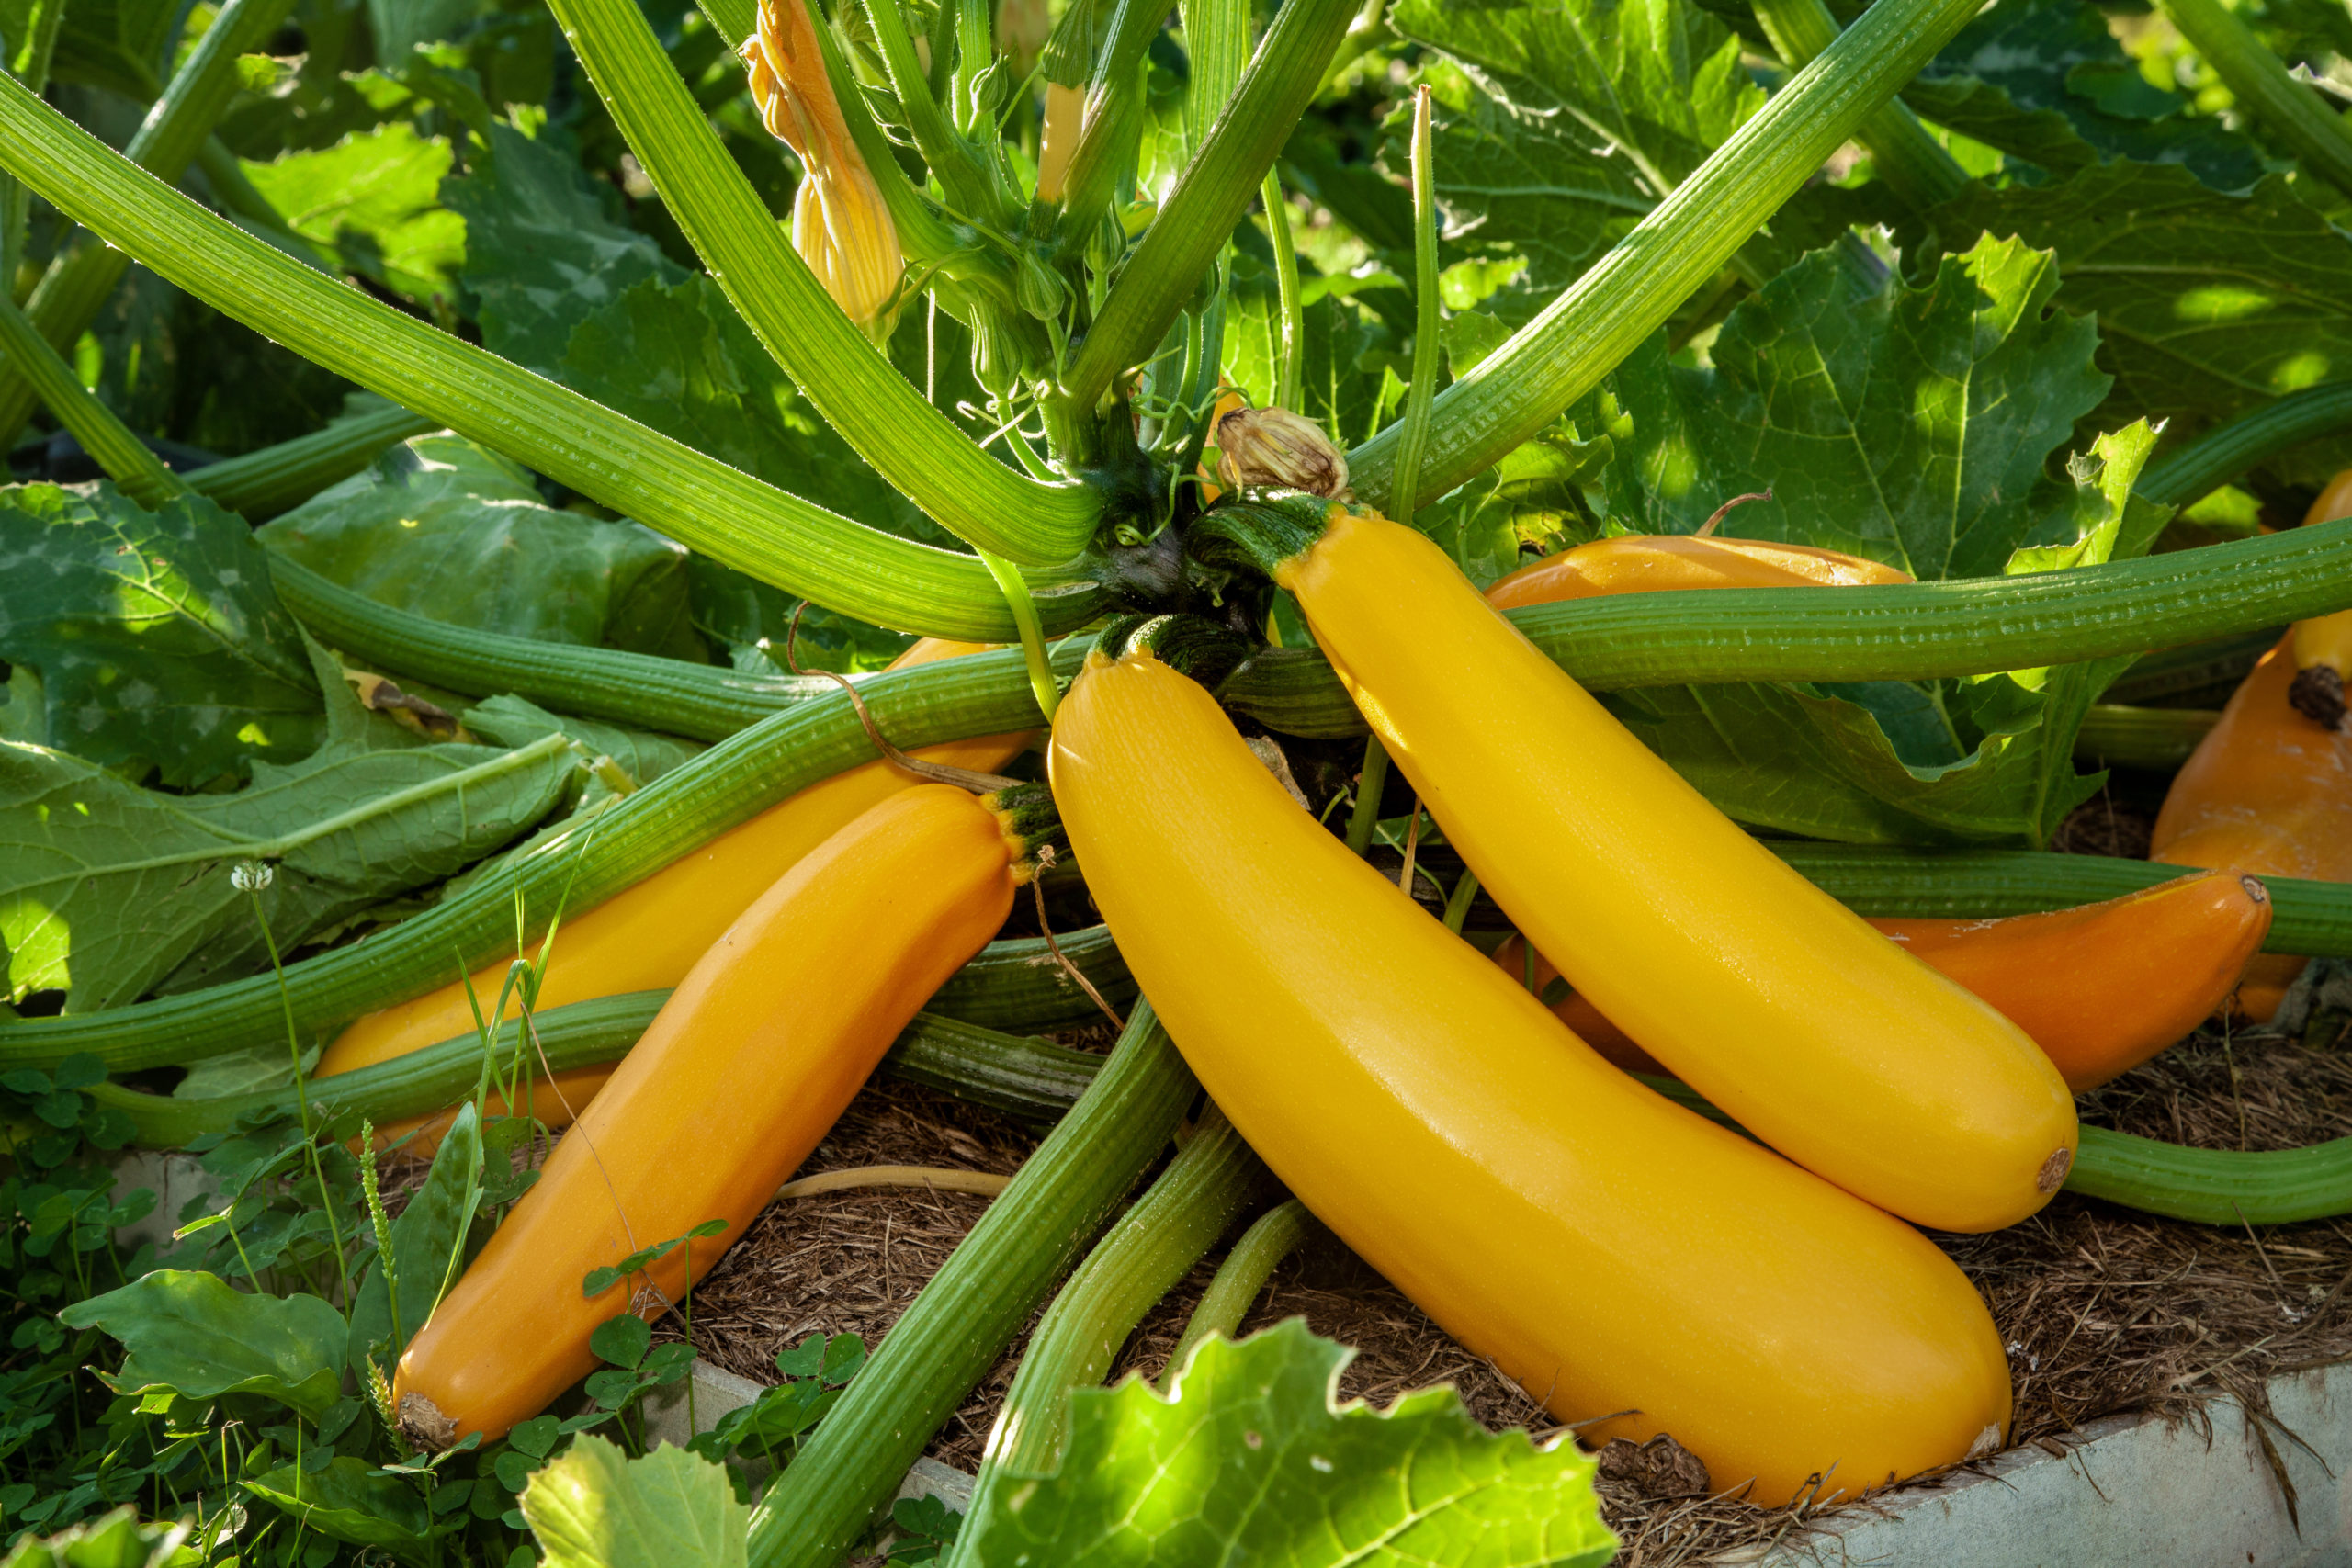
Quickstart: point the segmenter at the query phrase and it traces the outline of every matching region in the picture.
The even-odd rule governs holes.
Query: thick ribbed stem
[[[2182,765],[2221,716],[2217,711],[2199,709],[2168,709],[2102,705],[2091,707],[2075,739],[2074,754],[2078,763],[2090,768],[2124,767],[2168,772]]]
[[[1277,13],[1237,88],[1136,250],[1131,254],[1071,365],[1060,398],[1080,416],[1091,412],[1121,373],[1150,354],[1242,216],[1318,85],[1321,70],[1355,13],[1355,0],[1289,0]]]
[[[1221,1263],[1170,1355],[1162,1381],[1163,1391],[1172,1389],[1198,1345],[1211,1336],[1233,1336],[1274,1269],[1284,1259],[1320,1232],[1320,1225],[1299,1201],[1290,1198],[1256,1220]]]
[[[1977,0],[1879,0],[1642,220],[1638,227],[1523,329],[1453,383],[1438,400],[1421,489],[1441,494],[1489,468],[1594,386],[1732,259],[1736,251],[1867,118],[1898,91],[1980,7]],[[1393,426],[1349,455],[1356,493],[1377,505],[1386,499],[1399,437]]]
[[[168,184],[177,180],[198,152],[239,87],[238,60],[261,47],[292,9],[292,0],[228,0],[174,76],[130,140],[123,156]],[[55,348],[69,352],[119,281],[131,257],[85,234],[60,250],[24,307],[28,317]],[[36,399],[20,368],[0,361],[0,452],[13,446]],[[79,220],[84,216],[1,154],[20,181]],[[0,133],[0,149],[17,139],[14,130]],[[111,241],[113,235],[92,224],[98,236]]]
[[[2231,479],[2301,444],[2352,428],[2352,381],[2334,381],[2297,390],[2205,433],[2149,466],[2133,488],[2138,494],[2161,505],[2188,505]]]
[[[1125,1341],[1153,1306],[1204,1256],[1268,1179],[1264,1165],[1213,1104],[1176,1158],[1089,1256],[1034,1332],[997,1417],[977,1479],[967,1519],[983,1529],[966,1529],[950,1562],[958,1568],[974,1562],[985,1525],[1001,1487],[1057,1468],[1067,1436],[1069,1398],[1073,1390],[1101,1383]]]
[[[184,476],[188,487],[256,523],[302,503],[329,486],[363,469],[390,445],[439,429],[439,423],[394,406],[337,422],[323,430],[207,466]]]
[[[633,0],[553,0],[552,12],[677,221],[745,321],[816,407],[879,473],[958,536],[1025,565],[1057,565],[1085,549],[1101,512],[1101,497],[1082,485],[1045,485],[998,463],[921,397],[835,305],[722,145]]]
[[[151,511],[188,490],[139,438],[80,381],[74,369],[37,331],[12,299],[0,292],[0,350],[55,417],[124,493]]]
[[[893,1491],[936,1430],[1001,1356],[1041,1301],[1165,1145],[1198,1087],[1148,1005],[1139,1003],[1100,1075],[900,1318],[753,1512],[749,1546],[750,1568],[831,1568]]]
[[[2344,193],[2352,194],[2352,132],[2313,87],[2297,82],[2278,57],[2263,45],[2243,20],[2219,0],[2164,0],[2163,8],[2182,34],[2214,70],[2242,107],[2301,159],[2304,170],[2326,179]]]
[[[1428,496],[1419,482],[1439,372],[1440,339],[1439,265],[1431,131],[1431,91],[1425,84],[1416,90],[1411,127],[1410,163],[1415,230],[1416,320],[1412,377],[1397,434],[1390,501],[1398,517],[1411,518]]]
[[[0,84],[0,165],[160,276],[293,350],[708,555],[829,608],[894,627],[973,640],[1011,641],[1017,632],[993,581],[977,558],[919,546],[853,522],[784,492],[311,270],[209,212],[133,165],[8,80]]]
[[[1951,198],[1968,184],[1967,174],[1900,99],[1891,99],[1865,118],[1855,132],[1855,140],[1871,154],[1873,171],[1904,202],[1921,211]],[[1775,51],[1792,69],[1808,64],[1837,39],[1841,29],[1822,0],[1757,0],[1756,15]]]

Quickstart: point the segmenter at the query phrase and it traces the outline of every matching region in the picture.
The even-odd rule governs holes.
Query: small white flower
[[[249,860],[237,863],[231,874],[232,886],[237,891],[251,894],[267,890],[275,881],[275,867],[265,862]]]

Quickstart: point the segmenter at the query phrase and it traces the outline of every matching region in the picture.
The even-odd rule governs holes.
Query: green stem
[[[16,51],[0,63],[36,96],[46,92],[56,41],[65,13],[67,0],[33,0],[23,15],[24,29],[16,42]],[[17,269],[23,258],[29,217],[30,192],[11,175],[0,175],[0,292],[12,303]]]
[[[835,305],[765,208],[692,96],[634,0],[552,0],[551,9],[622,131],[683,230],[748,325],[822,414],[876,471],[954,534],[1025,565],[1054,566],[1086,548],[1101,512],[1101,496],[1083,484],[1044,485],[997,463],[919,394]]]
[[[985,175],[948,122],[933,92],[897,0],[865,0],[864,7],[907,127],[926,165],[954,207],[965,214],[994,220],[998,215],[996,198]],[[811,18],[821,27],[821,17]]]
[[[1450,894],[1443,914],[1443,922],[1449,931],[1460,935],[1470,908],[1476,898],[1481,885],[1475,873],[1464,867]]]
[[[343,1301],[349,1303],[353,1298],[345,1247],[340,1222],[323,1170],[317,1125],[313,1122],[301,1058],[302,1052],[285,981],[283,961],[261,901],[261,884],[250,881],[247,886],[248,899],[269,956],[272,973],[277,979],[294,1084],[298,1123],[303,1134],[305,1151],[330,1228]]]
[[[1102,1383],[1118,1350],[1147,1313],[1197,1264],[1268,1180],[1264,1165],[1213,1103],[1174,1160],[1090,1255],[1038,1324],[1004,1399],[980,1465],[967,1516],[972,1526],[959,1536],[950,1568],[978,1562],[982,1537],[1004,1487],[1057,1469],[1068,1432],[1067,1410],[1071,1391]]]
[[[1161,1384],[1164,1393],[1172,1393],[1197,1345],[1215,1335],[1232,1337],[1276,1267],[1317,1235],[1321,1227],[1300,1201],[1290,1198],[1256,1220],[1220,1265],[1169,1359]]]
[[[1439,370],[1438,255],[1431,130],[1431,92],[1425,84],[1416,89],[1411,137],[1410,160],[1415,221],[1416,322],[1412,379],[1399,427],[1390,502],[1399,519],[1410,519],[1422,501],[1419,480]]]
[[[991,943],[939,989],[926,1005],[929,1011],[992,1030],[1049,1030],[1074,1027],[1101,1018],[1099,1007],[1069,978],[1053,954],[1055,947],[1115,1008],[1133,1000],[1138,989],[1106,926],[1098,925],[1057,935],[1050,947],[1044,938],[1006,938]]]
[[[167,184],[177,180],[196,156],[239,87],[238,60],[261,47],[292,9],[293,0],[228,0],[173,77],[120,155]],[[62,352],[70,351],[120,279],[131,257],[112,245],[93,243],[85,235],[60,250],[25,305],[26,313],[45,338]],[[0,452],[11,448],[34,406],[34,394],[19,366],[0,362]],[[14,129],[0,134],[0,161],[27,186],[79,220],[85,214],[56,197],[45,183],[17,165],[13,152],[38,155]],[[12,95],[38,97],[12,80]],[[101,239],[113,237],[93,225]]]
[[[200,850],[183,851],[107,865],[109,874],[131,874],[181,865],[205,865],[233,856],[266,861],[280,860],[308,844],[440,795],[463,792],[487,781],[530,767],[564,752],[573,743],[558,732],[467,768],[433,777],[271,838],[244,838],[216,829],[218,840]]]
[[[129,497],[149,510],[158,509],[173,497],[187,493],[187,487],[83,384],[74,370],[0,288],[0,352],[88,455]]]
[[[2295,154],[2307,171],[2321,176],[2346,194],[2352,194],[2352,133],[2314,88],[2298,82],[2244,22],[2220,0],[2164,0],[2163,9],[2202,58],[2211,65],[2242,107]]]
[[[1036,1123],[1059,1120],[1102,1068],[1104,1057],[922,1012],[903,1030],[882,1064],[888,1075],[951,1093],[965,1101]],[[479,1082],[483,1046],[478,1033],[469,1033],[350,1072],[310,1079],[303,1089],[313,1110],[315,1130],[331,1140],[352,1137],[366,1122],[379,1125],[439,1112],[468,1100]],[[127,1115],[137,1147],[175,1148],[207,1134],[231,1135],[242,1125],[301,1113],[301,1096],[284,1088],[216,1098],[185,1099],[105,1083],[86,1090],[100,1105]],[[532,1014],[534,1036],[553,1072],[604,1066],[626,1055],[672,993],[653,990],[594,998]],[[497,1033],[492,1050],[510,1053],[522,1046],[521,1020],[508,1020]]]
[[[1279,323],[1276,373],[1272,405],[1296,412],[1303,340],[1299,272],[1288,204],[1284,197],[1278,167],[1269,166],[1261,185],[1261,196],[1275,264]]]
[[[2185,1147],[2098,1127],[2085,1127],[2065,1190],[2146,1212],[2191,1222],[2227,1226],[2299,1223],[2352,1213],[2352,1137],[2301,1148],[2256,1152]]]
[[[1421,488],[1441,494],[1483,471],[1535,434],[1597,383],[1731,260],[1742,245],[1878,107],[1888,101],[1980,7],[1976,0],[1879,0],[1651,211],[1635,229],[1523,329],[1456,380],[1438,400]],[[1400,437],[1393,426],[1349,456],[1358,495],[1375,506],[1386,502]]]
[[[2137,493],[2161,505],[2182,506],[2196,501],[2226,481],[2299,445],[2352,428],[2352,380],[2323,383],[2290,393],[2205,433],[2151,464],[2133,487]]]
[[[1714,682],[1922,680],[1993,673],[2181,647],[2352,607],[2352,519],[2192,550],[2037,575],[1841,589],[1834,595],[1735,589],[1625,595],[1519,609],[1508,617],[1553,660],[1588,687],[1600,690]],[[1365,732],[1345,690],[1318,651],[1279,648],[1261,652],[1220,688],[1221,700],[1283,733],[1329,739]],[[1207,515],[1223,518],[1246,510],[1230,503]]]
[[[1114,1052],[1080,1101],[1046,1139],[887,1336],[763,1498],[751,1518],[749,1568],[832,1568],[889,1496],[933,1435],[1003,1353],[1044,1297],[1163,1147],[1198,1087],[1148,1005],[1139,1003]]]
[[[876,755],[845,695],[838,694],[778,714],[709,749],[594,815],[536,840],[526,852],[493,860],[464,891],[361,942],[333,949],[289,967],[287,978],[300,1031],[312,1039],[360,1014],[435,989],[453,976],[516,953],[518,899],[526,914],[519,938],[527,943],[544,930],[560,901],[575,909],[594,906],[775,803]],[[112,1072],[190,1061],[271,1041],[278,1001],[272,978],[262,976],[85,1015],[0,1021],[0,1069],[55,1063],[84,1050],[97,1055]],[[980,656],[880,674],[859,685],[869,710],[887,734],[908,748],[1032,727],[1038,721],[1033,694],[1015,660]]]
[[[992,580],[978,558],[915,545],[851,521],[782,491],[307,268],[146,175],[12,82],[0,82],[0,163],[55,205],[171,282],[307,357],[718,559],[828,608],[894,627],[975,640],[1011,640],[1017,632]]]
[[[2109,705],[2092,705],[2075,737],[2073,751],[2078,763],[2089,768],[2124,767],[2169,772],[2182,765],[2221,716],[2213,710],[2147,708]]]
[[[1906,205],[1922,211],[1954,197],[1970,182],[1968,175],[1900,99],[1891,99],[1862,119],[1853,137],[1871,155],[1873,171]],[[1768,39],[1782,61],[1793,69],[1809,63],[1836,39],[1841,29],[1823,0],[1758,0],[1754,9]]]
[[[1070,366],[1060,397],[1069,408],[1083,414],[1093,410],[1119,376],[1157,346],[1236,225],[1319,85],[1319,73],[1354,15],[1356,0],[1288,0],[1261,39],[1238,86],[1123,269]]]
[[[1251,46],[1252,7],[1246,0],[1180,0],[1185,54],[1190,70],[1185,111],[1187,157],[1197,154],[1215,121],[1229,101],[1247,67]]]
[[[979,557],[995,578],[1019,630],[1026,672],[1042,715],[1050,726],[1058,705],[1059,690],[1053,672],[1034,600],[1017,565],[981,549]]]
[[[2057,909],[2119,897],[2191,873],[2192,868],[2107,857],[2025,851],[1951,851],[1897,850],[1783,841],[1771,844],[1776,853],[1825,891],[1864,917],[1986,919]],[[2352,957],[2352,884],[2265,876],[2275,914],[2263,951],[2320,957]]]
[[[1350,852],[1361,857],[1368,852],[1379,818],[1379,807],[1391,761],[1377,734],[1368,734],[1346,840]]]
[[[439,429],[438,423],[396,406],[338,420],[319,432],[206,466],[183,477],[188,488],[257,523],[301,503],[335,482],[362,470],[390,445]]]

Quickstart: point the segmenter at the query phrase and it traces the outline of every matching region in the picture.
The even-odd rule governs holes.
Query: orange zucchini
[[[1144,650],[1109,660],[1097,650],[1058,711],[1050,757],[1056,794],[1096,900],[1172,1037],[1215,1100],[1306,1207],[1467,1347],[1494,1362],[1589,1443],[1668,1431],[1704,1460],[1718,1488],[1755,1480],[1754,1501],[1778,1505],[1828,1471],[1849,1492],[1997,1447],[2010,1411],[2007,1363],[1988,1313],[1957,1266],[1909,1226],[1626,1078],[1577,1042],[1532,998],[1318,826],[1264,770],[1207,693]]]
[[[401,1358],[393,1393],[403,1428],[435,1449],[476,1432],[495,1439],[594,1368],[589,1340],[597,1325],[627,1309],[650,1316],[717,1261],[809,1153],[926,998],[998,931],[1028,869],[1021,832],[1004,815],[956,787],[928,784],[896,792],[812,851],[762,896],[703,954],[480,1255]],[[645,1273],[590,1299],[582,1293],[586,1274],[716,1218],[726,1229],[675,1250]]]
[[[2153,831],[2150,859],[2168,863],[2230,870],[2258,875],[2352,882],[2352,732],[2323,725],[2295,708],[2287,698],[2297,673],[2291,632],[2251,671],[2225,706],[2221,718],[2174,779]],[[2267,1021],[2307,960],[2288,954],[2263,954],[2249,964],[2239,992],[2239,1010],[2254,1021]]]
[[[2181,1039],[2227,1001],[2269,930],[2272,909],[2266,889],[2252,876],[2208,871],[2094,905],[1999,919],[1882,919],[1868,922],[1883,934],[1997,1010],[2040,1044],[2075,1092],[2106,1083]],[[1629,1071],[1661,1074],[1667,1070],[1577,992],[1556,1002],[1554,1012],[1611,1061]],[[1558,972],[1539,953],[1530,977],[1523,940],[1514,934],[1496,952],[1496,964],[1542,995]]]
[[[1317,641],[1366,719],[1489,895],[1577,988],[1679,1076],[1780,1152],[1860,1197],[1920,1224],[1964,1233],[1999,1228],[2039,1210],[2062,1185],[2077,1141],[2073,1099],[2047,1056],[1999,1013],[1890,943],[1724,817],[1487,604],[1430,539],[1368,511],[1295,499],[1226,505],[1204,517],[1296,596]]]
[[[1498,580],[1485,592],[1489,603],[1501,609],[1618,593],[1732,587],[1830,586],[1909,582],[1915,580],[1900,569],[1846,553],[1811,546],[1689,535],[1630,535],[1591,541],[1548,556]]]
[[[921,783],[886,760],[876,760],[798,792],[590,910],[567,912],[560,924],[536,1005],[543,1009],[637,990],[673,988],[740,913],[798,860],[878,802]],[[469,984],[486,1015],[497,1003],[512,958],[484,966],[464,981],[362,1017],[347,1026],[327,1048],[316,1070],[321,1078],[366,1066],[475,1031]],[[559,1075],[560,1096],[539,1077],[525,1097],[529,1111],[552,1128],[563,1128],[616,1069],[602,1066]],[[1023,750],[1033,737],[1024,733],[988,737],[925,748],[910,754],[926,761],[989,773]],[[406,1139],[401,1153],[430,1158],[449,1111],[378,1129],[379,1145]],[[893,664],[894,670],[981,650],[980,645],[924,638]],[[485,1113],[504,1113],[503,1100]]]

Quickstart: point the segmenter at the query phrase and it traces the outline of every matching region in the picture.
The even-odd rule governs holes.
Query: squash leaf
[[[341,1454],[315,1472],[305,1473],[292,1463],[278,1466],[257,1479],[240,1483],[250,1495],[270,1503],[312,1530],[330,1539],[385,1552],[406,1562],[429,1562],[431,1518],[426,1505],[412,1484],[398,1477],[373,1472],[373,1467],[360,1458]]]
[[[421,137],[408,121],[393,121],[321,149],[290,152],[270,163],[243,162],[245,174],[276,210],[331,264],[427,303],[448,289],[465,252],[465,220],[438,202],[439,186],[452,165],[453,152],[447,141]]]
[[[166,785],[189,788],[248,772],[256,758],[291,763],[314,749],[322,736],[323,702],[297,625],[273,592],[265,555],[243,520],[199,497],[177,498],[151,513],[104,481],[87,489],[33,484],[0,488],[0,558],[8,561],[6,592],[0,594],[0,658],[39,674],[48,742],[135,778],[153,770]]]
[[[83,759],[36,745],[0,743],[0,942],[8,950],[10,997],[39,989],[65,988],[69,1012],[125,1004],[153,989],[181,990],[259,971],[268,960],[248,896],[232,886],[232,866],[255,855],[276,863],[261,903],[281,952],[394,894],[436,881],[520,836],[565,797],[576,759],[554,741],[523,752],[456,743],[420,745],[413,733],[360,707],[329,657],[312,650],[326,688],[329,739],[311,757],[287,767],[257,762],[252,784],[232,795],[175,795],[140,789]]]
[[[1353,1351],[1314,1336],[1295,1318],[1242,1341],[1204,1340],[1167,1400],[1140,1380],[1072,1393],[1069,1445],[1057,1472],[1008,1482],[998,1508],[965,1524],[974,1564],[997,1568],[1021,1563],[1176,1564],[1216,1562],[1283,1563],[1285,1568],[1390,1568],[1450,1562],[1488,1568],[1600,1568],[1618,1545],[1600,1519],[1592,1484],[1594,1461],[1564,1438],[1539,1449],[1520,1433],[1489,1434],[1471,1419],[1450,1386],[1419,1391],[1380,1412],[1335,1400],[1336,1379]]]
[[[1910,265],[1924,270],[1989,234],[2012,236],[2053,254],[2062,282],[2053,303],[2079,318],[2096,318],[2101,340],[2099,365],[2116,379],[2097,420],[2109,429],[2137,418],[2165,423],[2172,443],[2303,387],[2352,375],[2352,238],[2306,204],[2285,176],[2270,175],[2241,196],[2211,190],[2185,167],[2114,162],[2086,169],[2062,184],[1995,189],[1975,184],[1928,215],[1929,236],[1914,249]],[[2352,459],[2352,441],[2310,443],[2267,468],[2281,476],[2318,483]]]
[[[547,506],[527,469],[454,434],[418,436],[386,451],[374,464],[261,528],[258,536],[270,549],[378,602],[452,624],[541,640],[704,660],[707,652],[690,626],[684,550],[642,525],[584,516]]]
[[[685,1450],[665,1445],[640,1458],[628,1460],[616,1445],[592,1434],[583,1434],[563,1454],[533,1472],[520,1499],[521,1510],[541,1549],[543,1568],[671,1568],[684,1562],[699,1568],[742,1568],[747,1560],[749,1508],[735,1497],[726,1469]]]

